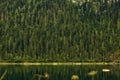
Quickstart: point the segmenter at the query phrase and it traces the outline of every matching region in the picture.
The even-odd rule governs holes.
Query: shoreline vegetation
[[[25,65],[29,66],[32,65],[30,66],[35,65],[37,66],[38,65],[51,65],[55,66],[60,65],[119,65],[120,63],[112,62],[9,62],[3,61],[5,62],[0,62],[0,65]]]

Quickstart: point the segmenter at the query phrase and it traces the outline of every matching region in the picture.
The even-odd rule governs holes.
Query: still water
[[[7,69],[7,72],[3,80],[44,80],[37,77],[39,76],[35,76],[38,75],[43,75],[47,72],[49,75],[49,80],[71,80],[71,76],[73,75],[77,75],[79,76],[79,80],[120,80],[120,65],[100,65],[102,66],[96,65],[88,65],[72,66],[62,66],[64,65],[60,66],[59,65],[57,66],[45,66],[41,65],[43,66],[0,66],[0,77]],[[92,76],[91,76],[87,74],[91,71],[97,71],[97,74],[96,74]],[[104,69],[108,69],[111,71],[105,72],[101,71]]]

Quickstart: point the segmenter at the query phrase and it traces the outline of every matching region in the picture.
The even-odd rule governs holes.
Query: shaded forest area
[[[64,0],[0,0],[0,60],[22,61],[27,61],[25,60],[32,61],[111,61],[120,60],[120,0],[91,0],[84,2],[81,5],[80,2],[76,3],[72,3],[72,1]]]

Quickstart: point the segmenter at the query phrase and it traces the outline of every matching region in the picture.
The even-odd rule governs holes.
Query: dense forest
[[[81,0],[83,1],[77,0],[23,0],[0,0],[0,59],[1,61],[5,60],[16,61],[111,61],[120,60],[120,0]]]

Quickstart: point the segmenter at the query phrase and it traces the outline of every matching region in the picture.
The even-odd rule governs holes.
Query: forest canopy
[[[73,0],[4,0],[0,0],[0,60],[22,61],[28,60],[28,61],[32,60],[33,61],[109,61],[120,60],[120,4],[120,0],[81,0],[85,2],[81,2],[80,0],[74,0],[78,2],[74,4]]]

